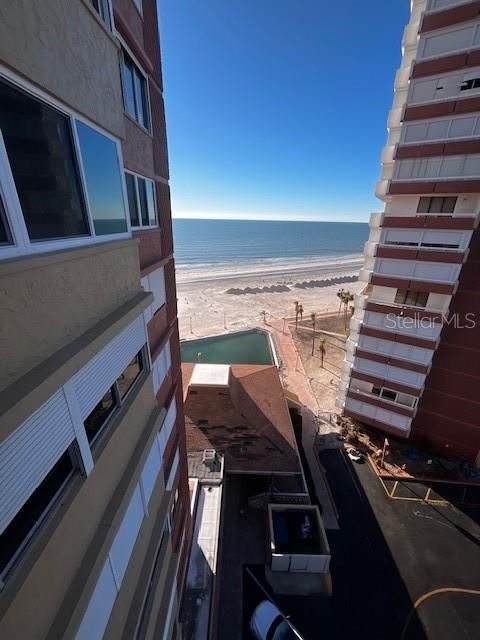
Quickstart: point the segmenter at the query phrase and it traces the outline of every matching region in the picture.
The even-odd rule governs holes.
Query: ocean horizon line
[[[215,217],[199,217],[195,216],[191,217],[185,216],[178,216],[172,215],[172,221],[202,221],[225,222],[263,222],[272,223],[276,222],[285,223],[319,223],[342,224],[357,224],[368,225],[368,219],[363,221],[359,220],[309,219],[285,218],[240,218],[229,217],[225,218]]]

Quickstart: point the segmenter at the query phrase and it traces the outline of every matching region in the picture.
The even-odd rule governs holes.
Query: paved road
[[[389,500],[368,465],[353,465],[339,450],[326,450],[320,453],[339,513],[340,531],[327,531],[332,550],[333,608],[335,618],[338,622],[337,638],[377,638],[383,640],[421,640],[472,640],[480,637],[480,595],[455,592],[443,592],[428,598],[412,613],[413,603],[423,594],[439,588],[452,587],[480,590],[480,530],[474,519],[476,512],[463,513],[451,506],[435,507],[416,502]]]

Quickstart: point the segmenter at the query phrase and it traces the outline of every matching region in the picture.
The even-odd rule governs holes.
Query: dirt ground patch
[[[319,320],[315,334],[315,349],[312,357],[312,343],[313,333],[311,327],[307,322],[299,323],[296,331],[294,324],[290,327],[293,338],[311,387],[317,401],[319,413],[338,413],[335,404],[337,396],[342,364],[345,354],[345,345],[346,337],[336,337],[323,334],[322,330],[338,333],[343,332],[343,319],[336,316],[329,316]],[[323,366],[320,352],[318,348],[321,338],[325,339],[326,352],[324,358]]]
[[[340,314],[322,315],[318,314],[316,320],[316,329],[320,331],[322,330],[346,335],[344,315],[343,317],[343,312]],[[305,317],[305,313],[303,320],[298,322],[298,328],[304,327],[309,330],[312,328],[312,323],[309,317]],[[347,320],[347,329],[349,324],[349,317]]]

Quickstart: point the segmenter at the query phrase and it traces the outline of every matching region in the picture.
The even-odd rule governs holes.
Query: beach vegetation
[[[315,345],[315,338],[316,318],[316,314],[317,313],[313,312],[310,315],[310,317],[312,325],[312,356],[314,355]]]
[[[324,358],[326,354],[326,340],[325,338],[321,338],[319,342],[318,350],[320,354],[321,360],[321,366],[323,369],[324,365]]]

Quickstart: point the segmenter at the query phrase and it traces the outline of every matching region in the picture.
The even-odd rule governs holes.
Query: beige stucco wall
[[[0,262],[0,380],[0,391],[16,381],[33,367],[39,364],[86,331],[93,325],[115,310],[141,290],[137,240],[125,240],[49,254]]]
[[[87,0],[14,0],[0,2],[0,61],[68,105],[118,136],[123,138],[123,109],[117,44],[90,8]]]
[[[25,554],[22,563],[7,581],[0,599],[0,637],[12,640],[26,640],[73,637],[68,628],[74,611],[80,618],[95,585],[96,581],[139,476],[158,425],[151,418],[155,402],[150,374],[120,419],[109,427],[105,435],[105,446],[96,460],[94,469],[87,478],[78,477],[67,491],[56,513],[52,515],[34,540],[30,550]],[[158,505],[163,501],[164,485],[160,474],[153,501]],[[134,451],[137,445],[142,451]],[[50,629],[55,620],[55,629]]]

